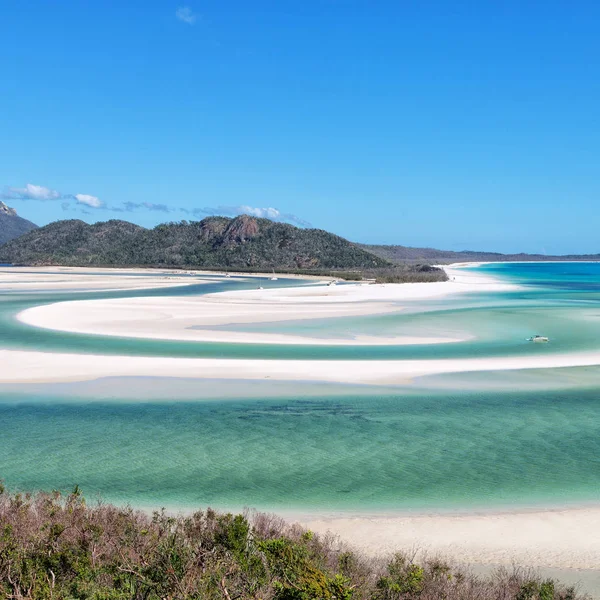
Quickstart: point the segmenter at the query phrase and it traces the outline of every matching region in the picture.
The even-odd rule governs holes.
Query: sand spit
[[[267,300],[256,299],[255,293],[233,292],[190,297],[135,298],[65,302],[29,309],[19,314],[19,320],[33,326],[67,332],[152,339],[260,344],[363,345],[429,344],[462,341],[461,338],[445,336],[432,337],[400,336],[381,337],[362,335],[347,339],[321,338],[265,332],[223,331],[210,327],[239,325],[384,314],[402,311],[402,307],[388,301],[360,301],[310,302],[319,296],[323,288],[312,287],[302,288],[303,294],[269,294]],[[275,293],[285,290],[270,290]]]
[[[104,377],[179,377],[205,379],[295,381],[306,381],[353,384],[398,385],[410,383],[413,378],[431,374],[534,369],[600,365],[600,353],[594,352],[521,357],[506,357],[473,359],[352,361],[336,360],[274,360],[144,357],[35,352],[11,350],[0,350],[0,362],[3,366],[0,376],[0,383],[21,383],[87,381]]]
[[[143,338],[209,342],[332,345],[382,345],[433,344],[463,341],[470,338],[450,335],[428,336],[398,336],[380,337],[363,335],[346,338],[320,338],[274,333],[213,330],[211,326],[232,326],[236,325],[384,314],[398,312],[420,301],[458,293],[515,289],[514,286],[448,268],[452,281],[435,283],[383,284],[311,285],[293,288],[274,288],[223,292],[193,297],[132,298],[59,303],[27,310],[18,315],[19,320],[32,326],[77,333]]]
[[[59,267],[46,267],[34,268],[16,267],[0,268],[0,292],[27,292],[38,291],[49,292],[65,290],[86,292],[91,291],[114,291],[123,290],[164,288],[212,282],[209,278],[198,279],[191,277],[183,277],[181,273],[170,271],[122,269],[105,270]]]

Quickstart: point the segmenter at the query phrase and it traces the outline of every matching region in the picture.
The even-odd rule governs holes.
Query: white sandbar
[[[33,308],[20,313],[19,320],[34,326],[70,332],[167,339],[184,339],[255,343],[275,341],[287,343],[307,342],[302,337],[273,334],[190,329],[194,326],[226,325],[393,312],[425,299],[463,292],[515,289],[510,285],[450,268],[451,281],[438,283],[334,286],[314,285],[292,288],[234,291],[195,297],[146,298],[69,302]],[[0,350],[0,359],[5,367],[0,374],[1,382],[83,381],[109,376],[151,376],[238,380],[317,381],[332,383],[391,385],[409,383],[413,378],[433,374],[588,366],[600,365],[600,351],[459,359],[405,360],[270,360],[120,356],[33,352]],[[370,338],[367,343],[441,343],[449,338]],[[324,338],[309,343],[331,343]],[[358,339],[340,343],[365,343]]]
[[[433,344],[463,341],[470,338],[453,335],[423,336],[408,335],[378,336],[355,335],[348,339],[305,336],[262,332],[226,331],[210,329],[211,326],[235,325],[370,315],[398,312],[420,301],[465,292],[514,289],[509,285],[449,268],[452,281],[435,283],[385,284],[310,285],[301,287],[232,291],[193,297],[134,298],[65,302],[29,309],[18,315],[19,320],[32,326],[76,333],[144,338],[210,342],[330,345],[380,345]]]
[[[150,357],[34,352],[13,350],[0,350],[0,382],[17,383],[84,381],[110,376],[179,377],[204,379],[298,381],[307,381],[355,384],[390,385],[408,383],[415,377],[434,374],[510,370],[517,370],[600,365],[600,353],[590,352],[563,354],[467,359],[414,360],[272,360]]]
[[[0,293],[10,291],[42,291],[46,292],[67,290],[84,292],[97,290],[108,291],[118,290],[163,288],[211,282],[210,278],[196,279],[191,277],[187,278],[171,271],[132,269],[96,270],[92,269],[61,267],[42,267],[36,268],[20,267],[0,268]]]

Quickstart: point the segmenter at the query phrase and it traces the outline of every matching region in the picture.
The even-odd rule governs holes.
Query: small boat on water
[[[539,335],[535,335],[531,337],[526,340],[532,342],[537,343],[542,343],[549,342],[549,338],[545,336]]]

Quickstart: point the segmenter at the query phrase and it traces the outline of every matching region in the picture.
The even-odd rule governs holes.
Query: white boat
[[[272,281],[277,281],[278,279],[278,278],[275,274],[273,269],[273,273],[270,279]]]
[[[528,341],[536,343],[542,343],[549,342],[549,338],[545,336],[538,335],[534,335],[526,340]]]

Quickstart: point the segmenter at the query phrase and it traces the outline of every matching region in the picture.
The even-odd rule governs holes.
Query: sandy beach
[[[390,515],[344,515],[308,514],[288,515],[288,519],[321,534],[331,534],[372,556],[386,556],[400,549],[422,556],[439,556],[455,563],[463,564],[476,573],[489,574],[499,567],[511,568],[515,565],[533,569],[545,577],[558,579],[568,585],[574,585],[595,598],[600,597],[600,507],[582,507],[539,510],[492,511],[454,514],[445,513]]]
[[[515,563],[536,567],[571,569],[598,569],[600,565],[600,507],[584,507],[541,510],[523,510],[453,514],[355,515],[291,515],[287,518],[301,523],[312,530],[322,533],[331,532],[355,546],[373,554],[388,554],[399,548],[413,548],[426,553],[452,557],[457,561],[471,564],[508,565]]]

